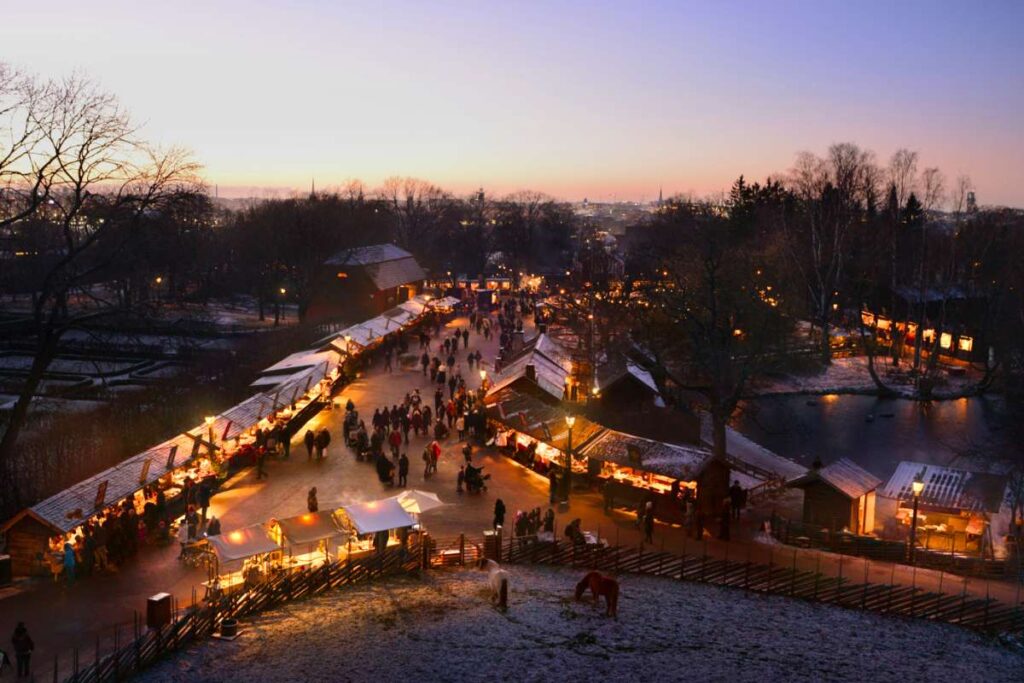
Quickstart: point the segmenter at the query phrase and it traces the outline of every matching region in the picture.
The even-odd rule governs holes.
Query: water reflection
[[[1005,403],[996,396],[927,403],[896,399],[884,399],[868,396],[826,395],[816,397],[798,396],[757,399],[744,404],[734,423],[735,427],[769,449],[808,465],[818,456],[826,463],[846,456],[885,480],[891,475],[900,459],[947,465],[966,448],[987,443],[1006,421]]]

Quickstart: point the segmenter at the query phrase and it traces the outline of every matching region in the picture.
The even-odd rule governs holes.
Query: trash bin
[[[13,574],[12,569],[12,561],[10,555],[0,554],[0,587],[9,586],[12,582],[12,578]]]
[[[170,623],[171,619],[172,596],[167,593],[158,593],[148,598],[147,603],[147,626],[152,629],[158,629]]]
[[[226,618],[222,621],[221,628],[221,638],[232,638],[236,636],[238,631],[238,624],[236,619],[232,618]]]

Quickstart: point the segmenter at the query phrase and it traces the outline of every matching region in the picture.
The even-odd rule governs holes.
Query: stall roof
[[[581,452],[585,456],[619,465],[687,481],[693,481],[712,458],[710,450],[701,448],[664,443],[612,430],[607,430],[591,441]],[[631,452],[636,454],[640,460],[631,459]]]
[[[385,499],[346,504],[341,507],[359,534],[364,534],[411,526],[417,523],[403,507],[396,498],[387,498]]]
[[[496,420],[509,427],[562,451],[568,449],[568,429],[565,423],[566,412],[562,408],[550,405],[531,395],[517,391],[513,388],[505,388],[487,397],[487,413],[490,418]],[[573,429],[573,450],[579,450],[605,429],[601,426],[578,414]]]
[[[306,369],[302,369],[290,374],[277,374],[263,375],[252,382],[249,386],[254,387],[268,389],[272,389],[284,383],[295,379],[301,376],[305,376]]]
[[[397,306],[385,311],[381,317],[385,317],[401,326],[407,325],[415,319],[416,315],[407,310],[401,306]]]
[[[339,527],[331,512],[327,511],[306,513],[287,518],[274,520],[280,529],[286,545],[294,546],[311,544],[321,540],[347,536],[346,532]]]
[[[460,304],[461,300],[451,296],[446,296],[432,301],[427,305],[434,307],[450,308]]]
[[[406,511],[412,514],[421,514],[430,510],[447,505],[435,494],[430,492],[413,489],[408,489],[394,497],[402,506]]]
[[[597,386],[600,391],[604,391],[609,387],[627,377],[631,377],[649,389],[654,394],[660,394],[658,386],[650,372],[632,361],[623,358],[601,365],[597,372]]]
[[[301,396],[313,388],[323,379],[329,375],[331,367],[326,361],[295,375],[272,391],[265,392],[272,398],[274,409],[281,408],[296,402]]]
[[[288,375],[314,366],[324,361],[337,365],[339,360],[337,352],[332,350],[321,351],[313,350],[305,350],[290,355],[263,370],[261,375],[282,374]]]
[[[240,560],[278,550],[278,545],[269,537],[267,525],[261,523],[226,532],[219,535],[208,537],[208,541],[222,563]]]
[[[881,485],[882,481],[847,458],[840,459],[818,470],[810,470],[804,475],[788,482],[788,486],[798,488],[815,481],[822,481],[851,499],[856,499],[876,489]]]
[[[910,501],[913,497],[911,485],[919,473],[925,485],[920,497],[921,504],[932,507],[983,512],[998,513],[1003,503],[1007,482],[1006,477],[996,474],[973,472],[929,464],[907,461],[901,461],[882,491],[882,495],[900,500]]]
[[[770,476],[780,477],[787,481],[801,476],[807,472],[807,468],[787,458],[778,455],[748,438],[727,425],[726,430],[726,453],[728,461],[733,467],[763,479]],[[706,412],[699,412],[702,443],[710,448],[713,444],[711,416]]]
[[[191,460],[195,439],[183,434],[133,456],[114,466],[80,482],[31,507],[31,514],[62,532],[68,532],[83,524],[89,517],[154,482],[170,471],[167,467],[173,449],[174,453],[173,470]],[[98,509],[95,504],[99,487],[106,481],[106,489],[102,504]],[[142,478],[146,460],[150,461],[146,477]]]
[[[413,316],[414,318],[420,316],[426,309],[426,303],[419,301],[414,298],[399,304],[398,307]]]
[[[533,344],[512,358],[495,378],[489,394],[496,393],[527,377],[528,366],[532,366],[536,374],[536,385],[559,401],[563,398],[566,382],[571,372],[571,363],[564,361],[558,361],[538,349],[538,344]],[[555,342],[542,345],[549,348]],[[546,339],[546,334],[540,336]]]

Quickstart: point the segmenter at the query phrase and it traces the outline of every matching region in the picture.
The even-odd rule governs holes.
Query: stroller
[[[347,411],[343,423],[343,436],[346,443],[351,447],[355,446],[356,433],[359,425],[359,418],[357,410]]]
[[[487,490],[486,480],[489,480],[491,475],[482,475],[482,467],[477,467],[467,464],[465,468],[464,482],[468,493],[480,493]]]

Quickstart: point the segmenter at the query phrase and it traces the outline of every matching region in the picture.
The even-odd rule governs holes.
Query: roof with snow
[[[876,489],[881,485],[882,481],[847,458],[841,458],[825,467],[810,471],[806,474],[793,480],[787,484],[792,487],[801,487],[817,481],[823,482],[852,499],[858,498]]]
[[[726,426],[726,454],[728,462],[735,468],[761,478],[780,477],[785,480],[794,479],[806,473],[807,468],[787,458],[780,456],[750,439],[734,429]],[[711,416],[706,412],[700,411],[701,441],[710,448],[713,444],[712,425]]]
[[[544,334],[540,334],[526,343],[521,351],[508,360],[503,366],[501,372],[496,375],[488,394],[495,394],[522,379],[528,378],[528,368],[532,366],[536,378],[529,378],[554,399],[562,400],[565,390],[566,382],[571,373],[572,365],[570,356],[561,346]]]
[[[932,507],[983,512],[998,513],[1002,505],[1007,485],[1006,477],[995,474],[975,472],[910,461],[901,461],[896,470],[881,492],[885,496],[900,500],[908,501],[913,499],[912,484],[918,475],[925,484],[919,500],[921,504]]]
[[[486,412],[490,418],[564,452],[568,447],[568,428],[565,422],[566,410],[558,406],[553,406],[531,395],[510,387],[488,395]],[[577,415],[572,432],[574,450],[581,448],[603,431],[604,427],[581,415]]]
[[[378,500],[345,504],[340,507],[359,535],[412,526],[417,522],[408,512],[395,497]]]
[[[361,266],[375,264],[407,258],[413,258],[411,253],[393,244],[386,243],[346,249],[338,252],[326,260],[326,265],[339,266],[348,266],[352,265]]]
[[[687,481],[693,481],[713,457],[709,449],[671,444],[644,438],[613,430],[607,430],[595,438],[581,450],[582,454],[590,458],[611,462],[619,465]]]
[[[631,378],[646,387],[654,394],[660,394],[659,389],[652,375],[641,366],[625,358],[619,358],[599,366],[597,372],[597,388],[602,392],[626,378]]]

